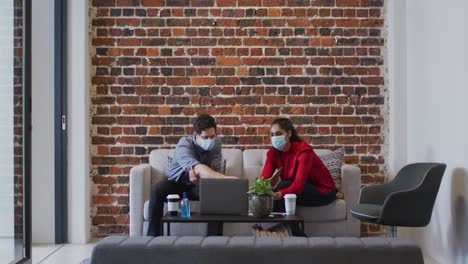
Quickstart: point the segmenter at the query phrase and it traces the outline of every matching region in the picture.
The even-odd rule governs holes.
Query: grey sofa
[[[319,207],[297,207],[297,214],[303,217],[305,221],[305,233],[309,236],[360,236],[360,222],[351,216],[349,209],[357,204],[361,185],[359,168],[345,163],[341,168],[343,199],[338,199],[330,205]],[[148,214],[148,209],[151,186],[161,180],[168,161],[168,156],[172,156],[174,149],[158,149],[151,152],[149,158],[149,164],[141,164],[131,169],[130,174],[130,236],[141,236],[146,234]],[[223,156],[226,160],[226,174],[246,178],[251,182],[260,175],[266,159],[266,149],[250,149],[243,151],[239,149],[222,149]],[[197,235],[206,235],[206,224],[201,223],[193,224],[171,224],[171,234],[176,236]],[[229,236],[251,234],[251,224],[225,224],[223,234]],[[330,150],[315,149],[319,157],[330,152]],[[199,202],[195,201],[191,203],[192,210],[197,211],[199,206]]]
[[[103,239],[94,247],[91,258],[91,264],[125,264],[129,263],[150,264],[177,264],[181,263],[202,264],[236,264],[240,263],[249,264],[267,263],[272,264],[282,263],[311,264],[315,263],[326,264],[351,263],[368,264],[420,264],[424,263],[420,248],[413,242],[405,239],[397,238],[335,238],[319,237],[309,238],[298,237],[280,238],[264,237],[258,238],[250,237],[133,237],[114,236]]]

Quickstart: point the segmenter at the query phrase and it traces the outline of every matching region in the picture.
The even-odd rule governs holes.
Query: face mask
[[[205,151],[209,151],[209,150],[213,149],[213,148],[215,145],[215,141],[212,139],[204,139],[200,138],[201,143],[199,144],[201,148],[205,150]]]
[[[287,143],[284,135],[280,136],[275,136],[271,137],[271,141],[274,148],[280,151],[282,151],[286,145],[286,143]]]

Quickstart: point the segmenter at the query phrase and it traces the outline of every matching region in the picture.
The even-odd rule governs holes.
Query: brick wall
[[[92,231],[94,236],[128,232],[128,175],[131,167],[146,161],[151,149],[173,147],[181,136],[192,134],[191,122],[196,113],[209,113],[216,117],[224,144],[229,147],[252,148],[269,146],[268,132],[270,121],[279,116],[290,117],[297,126],[300,134],[318,148],[346,147],[346,162],[359,165],[363,173],[362,179],[364,184],[383,181],[385,143],[383,133],[385,122],[383,114],[386,96],[384,88],[384,27],[383,0],[165,0],[93,0],[92,5],[91,47],[92,53],[92,173]],[[363,226],[363,233],[381,232],[378,227]]]

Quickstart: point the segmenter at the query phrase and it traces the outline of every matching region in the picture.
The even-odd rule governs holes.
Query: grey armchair
[[[399,171],[393,180],[385,184],[368,186],[362,189],[360,196],[359,203],[351,209],[351,213],[354,217],[362,221],[383,225],[391,226],[391,235],[396,237],[396,226],[413,227],[419,227],[426,226],[430,221],[434,204],[445,169],[447,165],[440,163],[414,163],[405,166]]]

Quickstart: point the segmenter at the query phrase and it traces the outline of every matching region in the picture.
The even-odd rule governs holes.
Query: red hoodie
[[[298,195],[302,193],[305,184],[308,183],[312,184],[316,187],[318,191],[324,194],[328,194],[336,189],[333,180],[329,171],[320,159],[316,154],[311,146],[304,142],[291,142],[290,149],[286,152],[279,151],[273,148],[267,152],[267,159],[262,174],[262,178],[271,178],[276,168],[283,168],[282,171],[281,179],[292,181],[291,185],[283,190],[279,190],[283,195],[288,194],[294,194]]]

